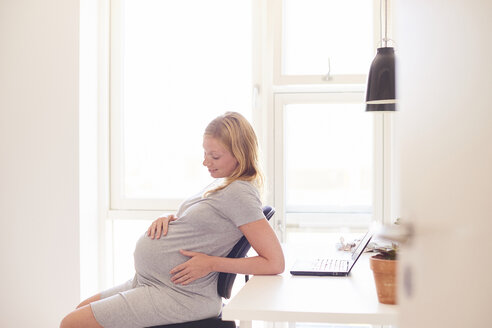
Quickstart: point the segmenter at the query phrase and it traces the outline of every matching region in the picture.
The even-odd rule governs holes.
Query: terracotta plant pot
[[[397,280],[396,282],[398,260],[391,260],[379,259],[374,257],[370,257],[370,268],[372,269],[376,285],[376,288],[379,302],[386,304],[396,304],[396,300]]]

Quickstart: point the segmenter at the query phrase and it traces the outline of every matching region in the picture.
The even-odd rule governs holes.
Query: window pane
[[[363,217],[367,220],[372,212],[372,189],[373,138],[373,125],[372,116],[365,114],[363,104],[290,104],[285,106],[285,158],[286,180],[286,213],[327,213],[324,217],[337,218],[354,216]]]
[[[373,1],[369,0],[283,0],[283,48],[282,53],[283,63],[282,74],[287,75],[322,75],[327,74],[330,60],[331,74],[367,74],[374,53],[373,38]]]
[[[251,43],[251,3],[247,1],[213,0],[209,1],[195,0],[164,1],[160,0],[126,0],[124,4],[123,35],[123,126],[123,191],[126,198],[180,199],[194,192],[208,182],[209,176],[201,164],[203,159],[202,136],[205,127],[211,119],[229,110],[242,112],[246,117],[250,117],[252,76]]]
[[[152,222],[152,220],[113,220],[113,256],[114,270],[113,275],[114,279],[113,284],[119,284],[133,278],[135,273],[133,256],[136,244],[138,240],[146,231]]]

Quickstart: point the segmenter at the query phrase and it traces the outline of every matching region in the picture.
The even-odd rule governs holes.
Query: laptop
[[[372,237],[373,233],[369,230],[351,254],[338,254],[340,255],[329,258],[322,258],[307,260],[297,260],[290,271],[291,275],[320,276],[347,276],[367,246]]]

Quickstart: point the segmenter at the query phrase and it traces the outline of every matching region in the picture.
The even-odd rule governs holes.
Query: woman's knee
[[[70,328],[72,326],[71,321],[71,313],[69,314],[63,318],[60,324],[60,328]]]
[[[63,318],[60,324],[60,328],[68,328],[77,327],[74,325],[75,323],[72,313],[74,312],[70,313]]]
[[[103,328],[96,320],[89,305],[87,305],[72,312],[67,315],[63,319],[60,324],[60,328]]]

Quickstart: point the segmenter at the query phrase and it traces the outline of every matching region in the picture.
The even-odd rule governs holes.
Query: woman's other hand
[[[186,285],[208,274],[212,271],[212,265],[211,260],[214,258],[202,253],[195,252],[183,250],[180,250],[180,253],[191,258],[189,260],[175,267],[170,271],[171,276],[171,281],[176,284]]]
[[[164,217],[160,217],[153,222],[149,228],[147,232],[147,235],[152,239],[156,238],[158,239],[162,236],[163,236],[167,235],[169,223],[178,219],[172,214],[169,215]]]

